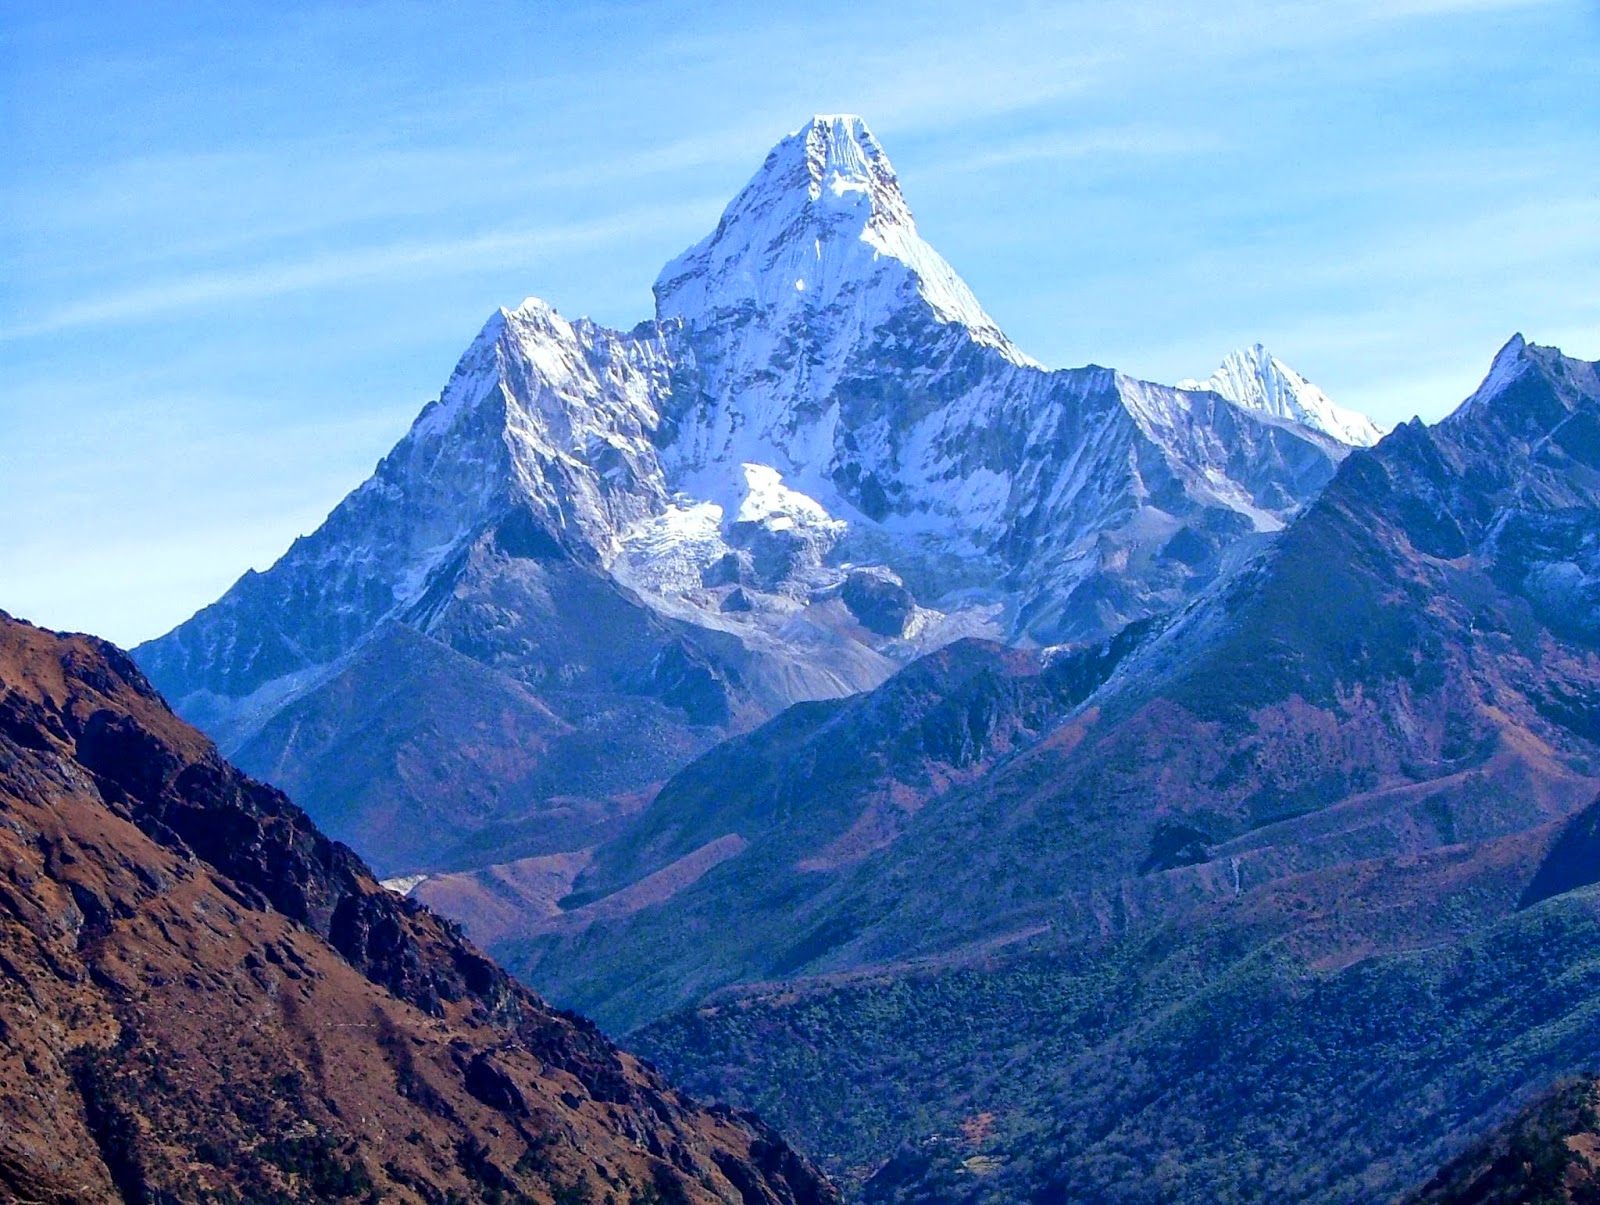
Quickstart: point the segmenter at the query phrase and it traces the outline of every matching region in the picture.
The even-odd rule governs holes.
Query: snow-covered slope
[[[1256,410],[1321,431],[1354,448],[1374,446],[1384,433],[1366,416],[1335,405],[1323,391],[1257,344],[1230,353],[1214,374],[1203,382],[1190,379],[1179,382],[1179,389],[1213,391],[1244,407]]]
[[[614,531],[663,504],[660,468],[649,436],[658,422],[656,404],[666,387],[666,351],[658,335],[624,336],[584,322],[570,323],[532,299],[514,311],[498,310],[465,352],[439,399],[425,408],[403,439],[312,535],[300,538],[266,573],[248,572],[223,598],[141,652],[158,677],[182,683],[192,712],[203,717],[256,702],[274,705],[281,690],[258,691],[328,665],[361,643],[385,621],[402,617],[451,573],[467,546],[512,509],[528,512],[555,552],[584,561],[599,561],[615,543]]]
[[[238,749],[250,742],[253,768],[294,787],[308,729],[275,715],[339,716],[338,691],[354,693],[357,652],[380,637],[400,657],[416,642],[391,638],[397,624],[462,656],[433,658],[458,692],[474,663],[499,676],[483,697],[517,684],[572,726],[573,763],[609,757],[600,734],[632,730],[650,751],[627,762],[639,789],[713,739],[795,701],[867,688],[911,657],[968,634],[1044,644],[1097,636],[1180,604],[1218,576],[1250,542],[1277,531],[1321,488],[1348,447],[1325,432],[1208,391],[1166,388],[1097,367],[1048,372],[1013,346],[946,262],[921,239],[888,158],[858,117],[818,117],[778,145],[707,238],[669,264],[656,283],[657,317],[627,333],[567,320],[536,299],[491,317],[444,390],[370,479],[265,574],[248,574],[217,603],[137,654],[179,709]],[[384,705],[408,723],[404,696]]]

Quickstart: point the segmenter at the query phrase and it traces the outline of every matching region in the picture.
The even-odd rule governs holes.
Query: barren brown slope
[[[60,637],[0,615],[0,1136],[0,1197],[19,1201],[442,1200],[828,1202],[835,1192],[754,1116],[696,1106],[578,1017],[555,1012],[514,982],[433,915],[382,890],[352,852],[322,836],[284,796],[239,774],[197,733],[175,718],[123,653],[89,637]]]

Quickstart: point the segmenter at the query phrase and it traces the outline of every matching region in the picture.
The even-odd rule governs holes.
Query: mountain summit
[[[369,479],[265,573],[247,573],[220,601],[136,654],[161,689],[247,768],[296,791],[320,820],[390,873],[579,849],[615,828],[658,784],[700,751],[793,703],[870,689],[912,658],[970,635],[1033,645],[1101,638],[1131,621],[1173,610],[1231,570],[1243,549],[1280,531],[1327,483],[1349,446],[1313,425],[1209,392],[1177,390],[1097,367],[1047,371],[1012,346],[948,264],[921,239],[888,158],[859,117],[818,117],[778,144],[708,236],[664,268],[655,287],[657,317],[625,333],[563,316],[536,298],[492,314],[441,393]],[[634,734],[625,757],[611,745],[616,731]]]
[[[727,208],[714,232],[664,267],[654,287],[659,315],[703,328],[754,309],[772,333],[786,332],[808,318],[832,314],[831,333],[855,340],[867,334],[886,317],[907,304],[913,290],[942,322],[961,324],[977,341],[995,347],[1016,363],[1032,363],[1011,344],[949,264],[920,237],[890,160],[860,117],[820,115],[778,144],[752,179]]]

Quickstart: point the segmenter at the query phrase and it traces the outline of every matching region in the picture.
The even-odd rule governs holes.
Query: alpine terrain
[[[692,1090],[759,1110],[862,1202],[1496,1199],[1494,1193],[1590,1191],[1600,992],[1600,382],[1595,365],[1513,337],[1474,394],[1443,421],[1380,431],[1257,345],[1228,355],[1213,377],[1164,387],[1096,366],[1052,371],[1017,349],[918,231],[887,157],[857,117],[818,117],[778,145],[710,234],[660,272],[654,318],[625,333],[565,319],[537,300],[495,315],[400,444],[318,530],[173,632],[135,651],[157,686],[251,771],[287,787],[418,902],[458,920],[517,976],[640,1050]]]
[[[160,689],[246,768],[293,792],[328,830],[396,876],[561,855],[571,860],[625,830],[663,782],[699,754],[800,701],[843,697],[878,685],[913,658],[970,636],[1030,647],[1094,640],[1184,605],[1292,519],[1323,488],[1348,450],[1376,434],[1263,352],[1234,357],[1217,381],[1172,389],[1101,367],[1048,371],[1009,342],[948,264],[920,236],[888,158],[858,117],[819,117],[779,143],[709,236],[665,267],[655,283],[656,316],[625,333],[566,318],[536,299],[492,315],[441,393],[368,480],[265,573],[248,572],[221,600],[134,654]]]
[[[1593,1072],[1600,1016],[1600,418],[1598,366],[1517,339],[1501,350],[1480,390],[1434,428],[1413,421],[1346,459],[1322,495],[1287,530],[1177,612],[1074,647],[1025,650],[969,639],[921,659],[866,695],[799,706],[680,771],[629,831],[597,848],[565,896],[501,932],[496,948],[521,974],[597,1017],[697,1089],[759,1106],[870,1201],[1387,1199],[1412,1189],[1560,1077]],[[426,881],[418,894],[520,889],[537,905],[535,885],[504,872]],[[1470,1151],[1438,1185],[1477,1175]]]

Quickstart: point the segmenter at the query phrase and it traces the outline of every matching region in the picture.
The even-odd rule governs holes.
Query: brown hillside
[[[753,1116],[694,1104],[579,1018],[554,1011],[510,979],[432,913],[383,891],[352,852],[322,836],[286,798],[233,770],[204,738],[174,717],[124,654],[98,640],[50,634],[0,614],[0,1141],[0,1198],[32,1202],[249,1200],[826,1202],[837,1199],[831,1187]]]

